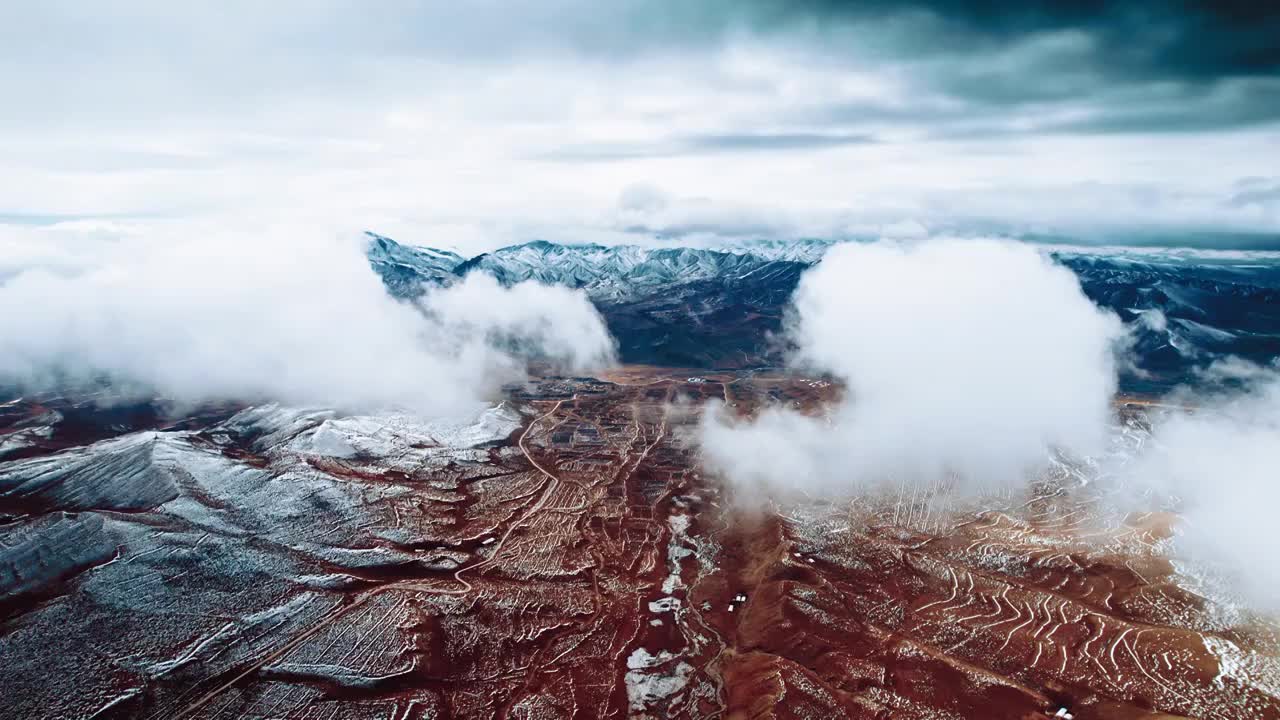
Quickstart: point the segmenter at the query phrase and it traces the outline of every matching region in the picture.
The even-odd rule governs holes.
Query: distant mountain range
[[[406,245],[370,232],[368,260],[394,296],[411,299],[472,272],[486,272],[506,285],[528,280],[583,289],[604,316],[626,362],[695,367],[745,367],[777,364],[785,358],[785,348],[777,344],[785,310],[802,273],[820,260],[833,243],[819,239],[763,242],[722,249],[557,244],[539,240],[467,258],[452,252]],[[1263,252],[1222,252],[1164,249],[1045,246],[1045,252],[1077,275],[1086,294],[1096,303],[1117,313],[1132,330],[1134,365],[1123,374],[1122,385],[1129,390],[1159,389],[1181,382],[1196,382],[1213,362],[1233,355],[1262,364],[1280,358],[1280,254]]]

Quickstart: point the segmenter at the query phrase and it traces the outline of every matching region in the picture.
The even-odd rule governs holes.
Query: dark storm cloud
[[[915,138],[970,139],[1041,134],[1075,135],[1209,132],[1280,123],[1280,12],[1273,3],[1195,0],[1026,0],[1022,2],[935,0],[892,2],[885,0],[714,0],[698,3],[618,3],[608,11],[585,9],[569,27],[577,50],[617,58],[646,53],[719,47],[745,35],[809,53],[815,65],[836,74],[892,66],[910,97],[904,102],[826,97],[780,102],[755,120],[782,130],[802,127],[807,133],[786,132],[763,140],[732,128],[721,138],[682,139],[647,148],[621,143],[551,152],[558,159],[609,160],[742,150],[821,148],[850,144],[849,138],[885,135],[886,129],[900,130]]]
[[[986,94],[984,102],[972,101],[967,105],[929,114],[929,136],[941,139],[976,139],[998,135],[1010,137],[1043,134],[1089,135],[1216,132],[1269,124],[1280,120],[1280,78],[1235,78],[1201,84],[1148,84],[1108,85],[1100,83],[1085,93],[1032,99],[1012,93],[996,101]],[[876,117],[875,111],[854,105],[826,108],[823,113],[834,122],[847,122],[862,117]],[[1064,107],[1076,110],[1063,118],[1050,111]]]
[[[1208,90],[1198,87],[1185,88],[1175,97],[1161,99],[1147,104],[1137,103],[1129,107],[1121,106],[1095,118],[1059,124],[1049,129],[1086,133],[1145,132],[1188,132],[1222,130],[1261,124],[1276,120],[1280,113],[1280,81],[1231,84],[1225,81]]]
[[[1184,132],[1234,128],[1280,121],[1280,6],[1269,2],[1190,0],[1109,1],[1097,0],[1027,0],[1022,2],[927,0],[909,2],[821,0],[758,0],[729,6],[717,18],[723,33],[742,26],[760,35],[797,38],[838,63],[843,56],[854,66],[871,62],[902,63],[917,89],[956,101],[947,107],[878,107],[837,102],[821,110],[834,122],[901,121],[932,124],[934,135],[1000,133],[997,113],[1022,111],[1031,115],[1018,125],[1062,133]],[[1072,120],[1041,121],[1034,115],[1071,104],[1080,110]]]
[[[1078,31],[1097,39],[1099,56],[1117,73],[1189,80],[1202,80],[1230,76],[1268,75],[1280,69],[1280,11],[1274,3],[1245,0],[1024,0],[1016,3],[997,0],[917,0],[913,2],[850,0],[758,0],[745,11],[753,26],[762,28],[851,23],[895,17],[916,18],[911,30],[919,35],[917,51],[972,51],[1017,40],[1040,33]]]

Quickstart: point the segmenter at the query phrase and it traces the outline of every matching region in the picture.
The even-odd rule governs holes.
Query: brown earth
[[[514,397],[527,412],[523,428],[489,450],[484,463],[389,470],[376,458],[309,458],[307,467],[330,482],[369,493],[368,524],[397,531],[394,549],[422,560],[360,569],[334,564],[325,571],[346,578],[322,613],[269,627],[242,657],[215,657],[145,681],[146,691],[102,710],[97,717],[276,718],[581,718],[648,717],[942,719],[1028,720],[1068,709],[1077,720],[1280,718],[1275,679],[1276,627],[1264,617],[1224,623],[1215,603],[1188,590],[1164,552],[1176,518],[1159,512],[1111,518],[1091,489],[1051,480],[976,508],[934,512],[928,493],[800,502],[770,501],[748,512],[730,490],[701,472],[687,435],[698,415],[688,407],[716,398],[746,414],[770,401],[817,407],[838,391],[826,383],[779,374],[698,373],[633,367],[612,373],[607,381],[544,377]],[[220,449],[231,462],[273,468],[259,450],[245,445]],[[0,641],[26,621],[20,617],[5,626]],[[1224,668],[1225,651],[1244,669]]]

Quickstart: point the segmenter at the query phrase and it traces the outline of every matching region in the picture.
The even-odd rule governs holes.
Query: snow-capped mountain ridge
[[[396,297],[415,298],[431,286],[447,285],[472,272],[485,272],[507,285],[529,280],[583,290],[601,311],[619,344],[623,361],[688,366],[748,366],[780,362],[779,348],[770,340],[780,332],[785,309],[801,275],[837,243],[818,239],[757,241],[724,248],[616,246],[592,244],[558,244],[542,240],[506,247],[467,259],[446,251],[407,247],[370,233],[369,261]],[[1075,273],[1085,294],[1099,306],[1116,313],[1130,328],[1135,358],[1134,389],[1154,377],[1161,383],[1191,380],[1219,359],[1235,356],[1265,364],[1280,356],[1280,253],[1235,253],[1070,246],[1040,246],[1046,257]]]
[[[451,251],[421,246],[411,246],[398,243],[390,238],[366,231],[366,235],[369,239],[367,254],[371,261],[387,262],[419,267],[427,266],[436,267],[450,271],[464,261],[463,257]]]
[[[557,244],[542,240],[506,247],[465,260],[455,254],[426,248],[407,248],[388,238],[370,233],[369,261],[397,295],[413,294],[408,270],[418,275],[420,284],[446,284],[473,271],[487,272],[506,285],[528,280],[583,289],[594,299],[616,300],[633,297],[661,286],[669,286],[704,280],[742,278],[767,272],[774,263],[795,264],[791,260],[762,257],[753,253],[699,248],[653,248],[629,245],[609,246],[594,244]]]
[[[439,285],[452,281],[454,269],[464,262],[463,257],[451,251],[403,245],[389,238],[366,231],[367,239],[366,256],[374,270],[379,274],[393,295],[404,297],[419,294],[424,283]]]
[[[657,286],[669,286],[701,280],[743,277],[759,270],[773,261],[752,255],[693,248],[646,248],[634,246],[605,247],[597,245],[561,246],[540,241],[499,250],[469,262],[465,271],[476,269],[491,273],[504,283],[530,280],[581,288],[594,298],[623,298]]]

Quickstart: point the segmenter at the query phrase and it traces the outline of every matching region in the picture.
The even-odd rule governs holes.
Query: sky
[[[131,0],[103,4],[53,0],[40,3],[0,2],[0,79],[6,94],[0,133],[0,255],[49,255],[52,238],[102,238],[205,227],[249,233],[280,222],[377,231],[406,241],[474,252],[528,239],[671,242],[698,230],[724,236],[875,236],[908,224],[938,231],[1170,237],[1280,234],[1280,45],[1280,15],[1261,3],[1160,0],[1153,2],[921,2],[590,0],[427,2],[170,2]]]

